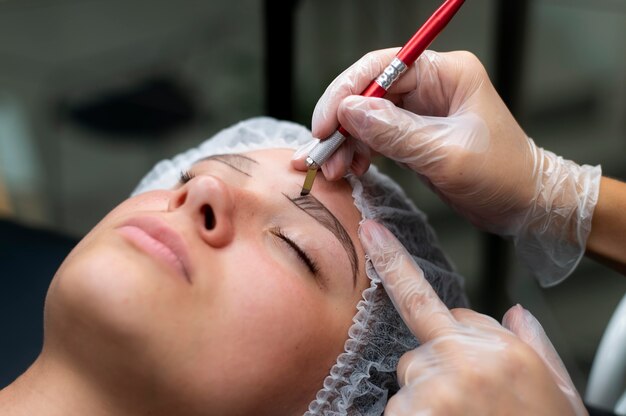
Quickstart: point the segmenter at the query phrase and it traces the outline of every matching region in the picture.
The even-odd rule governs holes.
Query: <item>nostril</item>
[[[215,216],[213,210],[210,205],[204,205],[202,208],[203,213],[205,218],[205,225],[206,229],[211,230],[216,227],[215,226]]]

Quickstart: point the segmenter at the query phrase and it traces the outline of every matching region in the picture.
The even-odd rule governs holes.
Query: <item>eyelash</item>
[[[195,174],[187,170],[185,170],[180,172],[179,180],[181,184],[185,184],[195,177]]]
[[[283,233],[282,229],[277,227],[272,230],[273,234],[281,239],[288,244],[291,249],[296,253],[301,261],[308,267],[312,274],[318,276],[320,270],[319,267],[313,259],[307,255],[307,253],[300,248],[293,240]]]

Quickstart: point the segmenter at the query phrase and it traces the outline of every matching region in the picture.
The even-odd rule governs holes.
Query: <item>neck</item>
[[[125,414],[114,407],[114,403],[103,397],[102,390],[97,388],[93,381],[61,360],[54,357],[49,357],[42,353],[26,372],[11,384],[0,391],[0,406],[3,416],[25,416],[29,415],[48,416],[56,416],[91,415],[96,416],[116,414],[120,415]]]

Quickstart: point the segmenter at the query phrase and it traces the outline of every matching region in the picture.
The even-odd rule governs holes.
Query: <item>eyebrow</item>
[[[284,193],[282,194],[298,208],[314,219],[333,234],[342,245],[350,261],[353,277],[353,286],[356,287],[358,271],[359,270],[356,251],[355,247],[348,233],[341,223],[327,207],[311,194],[304,196],[297,196],[293,198]],[[252,176],[246,171],[254,164],[259,165],[258,161],[245,155],[234,153],[231,154],[219,154],[213,155],[200,159],[196,162],[207,161],[216,161],[222,163],[247,176]]]
[[[303,196],[297,196],[293,198],[283,193],[283,195],[297,207],[313,218],[328,230],[332,232],[342,245],[350,261],[352,268],[354,287],[356,287],[358,268],[357,256],[355,247],[348,233],[338,219],[320,201],[310,194]]]
[[[240,154],[234,153],[232,154],[217,154],[208,156],[200,159],[193,163],[197,163],[203,161],[214,161],[222,163],[247,176],[251,176],[247,171],[251,164],[259,164],[259,162],[247,156]]]

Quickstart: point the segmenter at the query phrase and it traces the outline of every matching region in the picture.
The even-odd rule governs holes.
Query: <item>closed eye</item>
[[[272,229],[272,233],[276,236],[283,240],[295,253],[303,264],[307,267],[314,276],[318,277],[320,271],[319,267],[313,259],[296,243],[290,238],[282,232],[284,231],[277,227]]]

